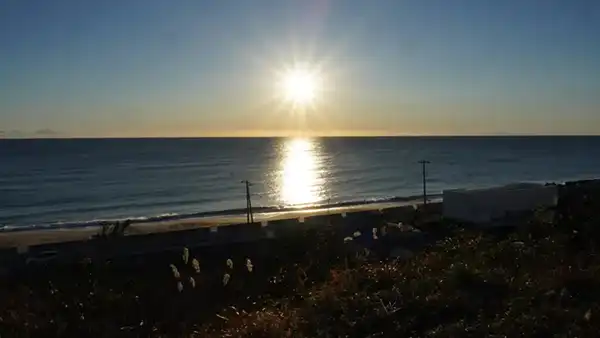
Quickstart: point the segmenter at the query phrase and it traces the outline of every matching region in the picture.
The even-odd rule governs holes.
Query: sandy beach
[[[63,228],[32,230],[0,233],[0,248],[23,248],[38,245],[87,240],[100,232],[101,227],[97,226],[76,228]],[[216,227],[237,224],[242,224],[246,222],[246,214],[237,214],[233,215],[225,215],[161,221],[134,223],[126,230],[126,235],[130,236],[188,230],[206,227]],[[255,213],[254,218],[255,222],[267,222],[286,219],[295,219],[295,218],[369,211],[380,210],[420,204],[420,200],[408,200],[410,201],[394,202],[371,203],[323,208],[311,208],[299,210],[292,210],[271,212]],[[430,199],[431,203],[440,202],[441,198]]]

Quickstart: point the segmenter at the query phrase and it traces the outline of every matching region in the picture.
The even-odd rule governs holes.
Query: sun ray
[[[290,106],[295,110],[302,109],[315,108],[317,101],[321,98],[323,86],[321,74],[313,68],[296,65],[295,66],[286,68],[278,74],[278,81],[281,101]]]

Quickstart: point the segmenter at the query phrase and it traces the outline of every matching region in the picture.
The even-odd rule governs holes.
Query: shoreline
[[[386,201],[357,202],[309,208],[294,208],[254,212],[254,218],[255,223],[297,219],[307,217],[371,211],[418,205],[422,203],[422,198],[417,198],[412,197],[390,199]],[[93,236],[97,235],[102,228],[101,224],[87,226],[47,228],[0,231],[0,248],[5,249],[51,244],[90,240]],[[213,211],[212,215],[151,221],[134,221],[128,228],[124,236],[134,236],[174,232],[188,230],[246,224],[246,213],[231,213],[217,214]],[[441,203],[441,195],[431,195],[427,200],[432,203]],[[105,224],[112,224],[110,221]]]
[[[0,235],[4,233],[11,233],[31,231],[86,228],[87,227],[93,227],[100,228],[104,225],[110,225],[116,222],[128,221],[132,224],[141,224],[171,221],[186,221],[191,219],[208,218],[234,217],[246,215],[246,208],[234,208],[229,209],[206,211],[185,214],[167,213],[151,216],[142,216],[122,217],[110,219],[101,219],[70,221],[60,221],[44,223],[25,225],[2,224],[0,227]],[[421,195],[412,195],[408,196],[397,196],[386,198],[377,198],[362,200],[355,200],[331,203],[327,203],[298,206],[261,206],[253,207],[254,214],[309,212],[313,210],[327,209],[331,210],[341,208],[375,204],[398,203],[416,201],[423,199]],[[441,198],[441,193],[427,195],[429,199]]]
[[[305,222],[301,218],[318,216],[335,215],[373,211],[411,206],[415,208],[422,203],[422,196],[409,196],[405,197],[395,197],[384,200],[346,202],[310,207],[293,207],[287,208],[265,207],[254,208],[254,223],[261,225],[260,223],[287,220],[298,220],[300,224]],[[197,213],[193,215],[164,217],[166,218],[138,220],[131,219],[131,224],[124,233],[125,237],[221,227],[232,226],[242,226],[246,224],[246,214],[244,209]],[[50,245],[80,241],[88,241],[100,233],[104,225],[112,225],[116,222],[127,220],[122,219],[79,226],[71,226],[35,228],[7,229],[0,230],[0,249],[16,249],[20,252],[25,252],[31,247],[49,244]],[[442,203],[442,194],[428,195],[428,200],[432,203]],[[565,184],[590,181],[591,180],[580,180],[549,183],[544,183],[561,185]]]
[[[234,226],[228,231],[209,233],[208,229],[186,232],[172,236],[166,234],[140,241],[118,238],[96,241],[95,245],[66,245],[52,261],[46,259],[46,247],[29,252],[34,257],[8,257],[0,297],[6,300],[0,310],[6,334],[16,336],[173,336],[232,337],[263,336],[278,337],[290,332],[299,337],[377,335],[386,332],[400,336],[459,336],[467,330],[477,336],[501,335],[506,336],[545,336],[558,332],[564,335],[593,336],[600,328],[596,319],[598,294],[593,290],[599,281],[600,256],[589,254],[600,248],[596,221],[600,215],[600,180],[588,183],[579,182],[559,188],[559,203],[545,212],[511,220],[511,226],[501,230],[468,226],[443,219],[425,220],[419,212],[411,230],[386,226],[402,217],[396,211],[411,211],[412,207],[382,210],[381,217],[375,213],[348,214],[344,221],[337,215],[331,224],[326,216],[306,220],[308,228],[298,227],[300,221],[282,222],[283,236],[243,242],[217,242],[214,246],[193,246],[208,233],[209,237],[225,237],[246,232],[245,225]],[[370,240],[370,219],[383,225],[381,237]],[[355,224],[362,233],[349,242],[344,237],[356,230]],[[270,230],[257,228],[254,223],[250,232],[261,233]]]

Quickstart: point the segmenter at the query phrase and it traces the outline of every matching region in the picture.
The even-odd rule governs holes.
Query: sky
[[[334,135],[429,135],[600,134],[600,1],[573,0],[257,0],[247,1],[195,0],[0,0],[0,137],[161,137]],[[319,71],[323,79],[323,89],[316,105],[296,110],[281,100],[276,75],[296,63]]]

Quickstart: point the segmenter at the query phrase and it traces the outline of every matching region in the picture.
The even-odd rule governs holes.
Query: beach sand
[[[92,226],[94,227],[46,229],[9,232],[0,233],[0,248],[25,248],[37,245],[76,241],[86,240],[90,239],[101,231],[101,226]],[[127,236],[143,235],[147,234],[188,230],[205,227],[214,227],[246,223],[246,215],[242,214],[232,215],[215,216],[161,221],[135,223],[129,226],[126,232]],[[254,214],[254,222],[272,221],[332,214],[338,214],[380,210],[420,204],[420,200],[410,200],[412,201],[372,203],[333,207],[259,213]],[[432,203],[440,202],[441,198],[431,200]]]

